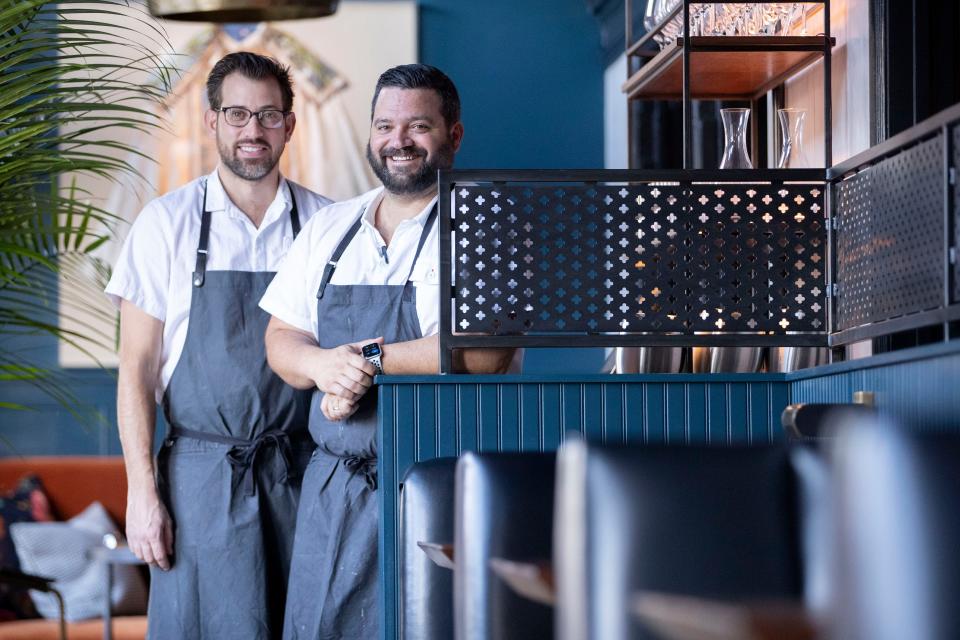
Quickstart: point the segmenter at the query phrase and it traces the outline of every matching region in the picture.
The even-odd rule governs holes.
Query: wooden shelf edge
[[[622,92],[627,94],[628,99],[632,99],[635,92],[644,84],[649,82],[668,70],[670,64],[675,58],[682,57],[682,47],[666,47],[655,57],[644,65],[636,72],[628,78],[626,82],[622,85]]]
[[[757,37],[732,37],[722,36],[694,37],[693,45],[712,45],[714,41],[726,41],[727,47],[692,52],[691,56],[708,55],[712,53],[737,52],[747,55],[759,55],[792,51],[807,51],[808,55],[779,71],[768,80],[746,91],[729,93],[707,92],[693,92],[690,99],[733,100],[752,100],[762,95],[823,56],[823,50],[793,49],[817,43],[823,44],[825,36],[821,36]],[[628,78],[620,88],[629,100],[682,100],[682,86],[668,92],[644,93],[644,88],[650,85],[664,74],[673,70],[673,65],[682,63],[682,38],[678,38],[674,44],[665,48]],[[835,46],[836,38],[830,38],[831,46]],[[691,60],[692,68],[695,61]]]

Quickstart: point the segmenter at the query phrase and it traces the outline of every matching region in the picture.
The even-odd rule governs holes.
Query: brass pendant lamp
[[[323,17],[331,15],[336,12],[340,0],[147,0],[150,13],[157,17],[178,20],[223,23],[245,23]]]

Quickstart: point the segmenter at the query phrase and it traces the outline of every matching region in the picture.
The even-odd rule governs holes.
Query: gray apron
[[[158,457],[158,486],[174,523],[175,546],[171,571],[151,570],[148,635],[153,640],[243,638],[277,638],[281,632],[300,481],[313,446],[306,431],[310,391],[297,391],[285,384],[267,365],[263,337],[270,316],[256,305],[274,276],[273,272],[205,271],[210,222],[204,185],[203,208],[187,335],[182,354],[163,397],[163,408],[169,430]],[[295,199],[290,213],[294,236],[300,228]]]
[[[378,637],[379,622],[377,541],[378,537],[378,511],[376,463],[377,449],[377,393],[372,389],[361,398],[357,411],[349,418],[338,423],[327,420],[319,408],[324,393],[315,390],[310,409],[309,431],[318,446],[305,472],[289,586],[284,632],[284,639],[312,640],[371,639]],[[416,290],[409,279],[438,212],[435,206],[425,223],[408,277],[404,285],[334,285],[329,283],[338,260],[359,229],[362,213],[341,241],[325,269],[317,295],[318,325],[317,343],[325,349],[382,335],[387,344],[422,338],[416,307]]]

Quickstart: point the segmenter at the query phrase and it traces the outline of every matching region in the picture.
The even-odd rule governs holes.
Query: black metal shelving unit
[[[680,14],[685,33],[690,21],[690,6],[701,2],[685,0],[658,25],[634,43],[632,0],[625,2],[627,50],[627,79],[623,86],[628,100],[647,99],[681,100],[683,112],[683,169],[692,169],[693,154],[692,143],[693,113],[691,101],[696,99],[748,100],[757,112],[759,99],[798,71],[820,58],[824,58],[824,168],[832,165],[832,107],[831,74],[832,46],[836,43],[830,32],[830,0],[806,4],[819,4],[823,6],[824,33],[816,36],[711,36],[679,37],[660,52],[648,48],[660,31]],[[701,75],[694,75],[693,57],[707,56],[704,62],[724,65],[734,61],[728,56],[738,56],[738,66],[723,74],[711,75],[712,82],[702,82],[702,69],[695,70]],[[757,71],[751,79],[749,72],[751,59],[757,63]],[[752,120],[753,140],[757,139],[756,118]],[[628,136],[633,140],[633,122],[628,122]],[[764,4],[763,0],[747,0],[744,4]],[[643,62],[635,71],[633,62],[635,58]],[[677,88],[677,66],[681,72]]]

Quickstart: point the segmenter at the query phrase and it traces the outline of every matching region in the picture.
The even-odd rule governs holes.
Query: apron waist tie
[[[362,474],[367,485],[371,491],[376,491],[378,486],[377,465],[377,460],[373,457],[365,457],[354,455],[343,458],[344,467],[353,474],[358,473]]]
[[[256,464],[258,455],[263,445],[274,444],[283,464],[282,475],[283,482],[288,482],[293,475],[292,466],[292,449],[289,434],[281,429],[270,429],[249,440],[178,427],[171,427],[169,441],[182,437],[232,446],[225,455],[233,470],[232,487],[234,491],[242,484],[244,495],[253,496],[255,492],[254,474],[250,471]]]

